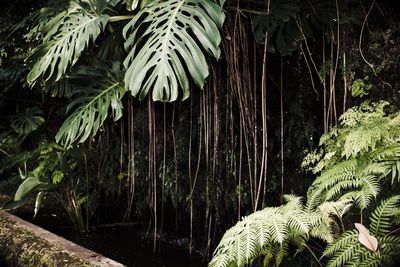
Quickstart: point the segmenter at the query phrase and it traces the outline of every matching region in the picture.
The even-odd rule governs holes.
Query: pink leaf
[[[374,252],[376,252],[376,251],[378,247],[378,242],[376,238],[374,236],[370,235],[368,230],[364,225],[357,223],[354,224],[359,233],[359,242],[369,249],[370,250]]]

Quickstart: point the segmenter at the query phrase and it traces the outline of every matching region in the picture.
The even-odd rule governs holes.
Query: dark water
[[[128,266],[137,267],[195,267],[206,266],[206,264],[202,264],[200,256],[189,256],[187,251],[181,248],[178,244],[174,245],[160,242],[157,248],[158,253],[154,256],[153,251],[153,242],[144,238],[137,227],[111,227],[97,230],[87,234],[69,234],[65,235],[66,238],[85,247],[102,254],[110,258],[120,262]]]
[[[82,246],[128,266],[129,267],[200,267],[208,265],[202,262],[200,254],[190,255],[181,243],[182,239],[172,238],[163,238],[164,242],[159,242],[157,248],[157,253],[153,255],[153,242],[143,234],[143,231],[140,226],[130,226],[102,227],[87,233],[79,233],[71,231],[68,225],[65,225],[65,221],[49,214],[43,214],[32,221],[32,214],[15,214],[18,216],[39,226]]]

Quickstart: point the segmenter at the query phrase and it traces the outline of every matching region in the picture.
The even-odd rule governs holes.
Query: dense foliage
[[[0,23],[0,191],[9,202],[0,204],[7,210],[31,203],[34,216],[40,216],[40,207],[44,205],[65,215],[76,230],[89,231],[90,226],[107,222],[142,221],[152,232],[154,240],[166,231],[174,231],[189,238],[188,247],[202,250],[205,259],[210,258],[212,250],[217,247],[211,266],[248,265],[261,256],[264,265],[278,264],[296,249],[299,256],[308,253],[314,256],[303,258],[306,265],[324,255],[321,262],[339,266],[347,262],[367,260],[375,255],[357,242],[353,222],[362,222],[378,240],[379,261],[390,261],[398,246],[397,226],[386,224],[398,215],[399,149],[399,84],[396,70],[400,67],[398,58],[400,30],[396,6],[389,1],[359,0],[270,0],[266,1],[180,0],[76,0],[39,1],[20,0],[6,3]],[[217,242],[222,233],[243,216],[243,220],[226,233],[218,247]],[[325,251],[315,251],[310,241],[322,247],[329,243]],[[348,247],[354,250],[341,254]]]
[[[308,190],[306,206],[302,206],[301,201],[292,195],[289,199],[295,199],[284,205],[276,208],[266,208],[246,217],[226,232],[215,252],[209,266],[246,266],[257,258],[262,257],[264,266],[268,266],[271,259],[275,257],[277,267],[289,253],[288,244],[291,243],[298,247],[298,252],[308,249],[310,253],[315,254],[306,243],[312,238],[320,239],[328,244],[322,255],[323,259],[330,258],[325,266],[385,266],[394,262],[397,258],[400,245],[400,237],[395,234],[399,229],[400,195],[394,195],[381,201],[379,194],[386,185],[397,186],[400,176],[399,113],[392,110],[387,102],[373,103],[365,102],[361,106],[351,108],[340,117],[340,125],[321,137],[319,149],[305,157],[304,165],[314,164],[313,172],[320,173]],[[353,223],[362,222],[369,217],[369,227],[372,237],[368,234],[355,231]],[[372,249],[369,245],[373,243],[373,237],[377,242],[377,248]],[[367,245],[362,240],[361,235],[366,235]],[[395,193],[387,190],[386,195]],[[375,208],[371,213],[371,206]]]

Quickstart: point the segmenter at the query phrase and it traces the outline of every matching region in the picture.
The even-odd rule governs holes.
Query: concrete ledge
[[[106,267],[123,267],[124,265],[103,256],[78,245],[39,227],[17,217],[5,211],[0,211],[0,261],[10,266],[33,266],[31,267],[48,266],[83,267],[87,266]]]

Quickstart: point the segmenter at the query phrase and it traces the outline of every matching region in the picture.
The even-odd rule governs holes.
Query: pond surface
[[[190,256],[187,250],[180,245],[181,243],[178,239],[164,240],[167,242],[161,242],[157,248],[158,253],[154,256],[153,251],[153,242],[144,236],[143,232],[139,226],[124,226],[102,227],[87,233],[79,233],[71,231],[68,226],[62,223],[59,218],[48,214],[43,214],[32,221],[32,214],[16,214],[20,217],[69,240],[80,245],[128,266],[129,267],[202,267],[208,265],[202,262],[201,256],[198,254]]]
[[[189,256],[188,253],[177,245],[162,243],[161,242],[158,255],[153,255],[153,245],[152,241],[144,239],[138,232],[137,227],[111,227],[100,229],[86,234],[72,233],[66,235],[65,238],[122,263],[128,266],[137,267],[191,267],[195,267],[206,266],[206,264],[201,265],[201,260],[199,256]]]

